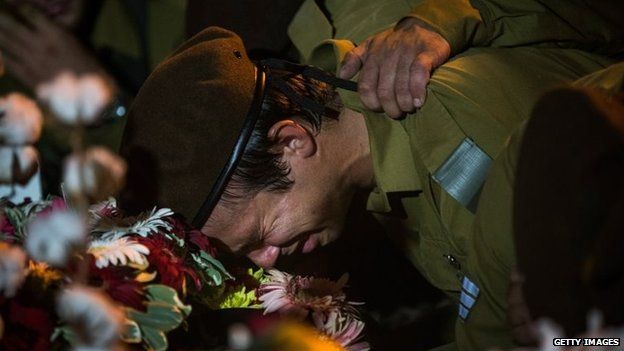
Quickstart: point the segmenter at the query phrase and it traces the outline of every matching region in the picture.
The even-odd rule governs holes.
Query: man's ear
[[[317,146],[314,136],[309,131],[296,121],[292,120],[283,120],[274,124],[270,129],[268,133],[269,139],[273,140],[285,157],[296,156],[306,158],[315,154]]]

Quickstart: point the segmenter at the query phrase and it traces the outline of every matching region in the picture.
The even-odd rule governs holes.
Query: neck
[[[334,140],[336,145],[332,149],[335,153],[336,164],[334,166],[339,170],[346,187],[354,189],[369,189],[375,186],[375,182],[368,133],[363,115],[355,111],[345,108],[341,114],[339,119],[337,128],[331,128],[335,131]]]

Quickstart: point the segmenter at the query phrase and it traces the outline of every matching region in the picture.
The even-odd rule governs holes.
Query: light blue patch
[[[470,310],[465,307],[464,306],[460,304],[459,307],[459,317],[463,320],[465,321],[467,319],[470,312]]]
[[[465,277],[464,277],[462,281],[462,289],[471,295],[475,298],[479,296],[480,291],[477,285],[472,282],[469,278]]]
[[[475,213],[479,195],[482,187],[486,179],[492,160],[473,140],[466,137],[447,159],[435,172],[432,177],[447,193],[469,210]]]
[[[467,294],[463,292],[462,292],[460,296],[460,303],[466,307],[466,308],[471,309],[474,305],[476,301],[476,299]]]

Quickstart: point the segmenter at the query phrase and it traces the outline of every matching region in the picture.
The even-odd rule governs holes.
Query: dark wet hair
[[[292,181],[288,177],[290,170],[289,165],[281,160],[281,151],[276,149],[276,143],[268,137],[269,130],[277,122],[289,119],[297,119],[308,125],[313,133],[319,133],[323,124],[328,120],[336,120],[342,107],[338,94],[331,85],[290,72],[272,70],[271,76],[280,78],[299,95],[307,98],[327,108],[327,110],[335,112],[330,115],[316,112],[305,108],[294,102],[279,89],[269,83],[261,111],[251,136],[237,167],[223,195],[223,200],[230,201],[243,197],[247,198],[254,195],[263,190],[278,192],[288,190],[292,185]]]

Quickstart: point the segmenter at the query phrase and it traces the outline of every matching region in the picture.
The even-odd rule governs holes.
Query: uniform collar
[[[414,193],[423,189],[415,167],[410,146],[409,138],[401,122],[390,119],[384,115],[362,110],[364,114],[369,136],[376,186],[370,194],[367,203],[367,210],[374,212],[386,213],[393,210],[389,198],[392,193]]]
[[[422,187],[414,164],[408,135],[400,121],[393,120],[382,114],[375,113],[364,108],[357,93],[342,89],[338,89],[343,105],[364,115],[369,136],[376,186],[368,197],[367,210],[374,212],[386,213],[393,210],[387,196],[393,193],[421,191]],[[337,72],[344,55],[354,47],[353,43],[347,40],[340,40],[330,39],[322,42],[310,52],[308,63],[330,72]]]

